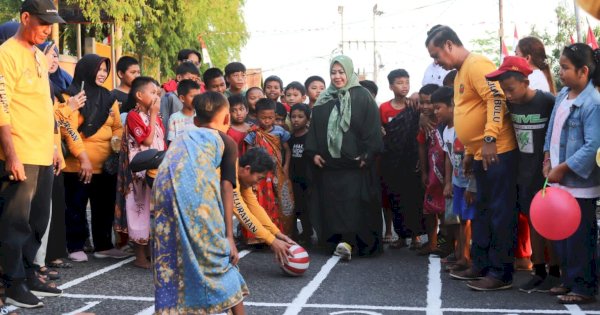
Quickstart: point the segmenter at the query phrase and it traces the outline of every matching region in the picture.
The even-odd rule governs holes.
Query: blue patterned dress
[[[244,280],[236,268],[229,263],[230,246],[226,236],[223,206],[220,189],[220,167],[225,144],[216,130],[201,128],[188,132],[175,140],[171,145],[160,167],[153,187],[155,220],[153,224],[153,249],[155,296],[155,308],[157,314],[209,314],[222,312],[241,302],[248,291]]]

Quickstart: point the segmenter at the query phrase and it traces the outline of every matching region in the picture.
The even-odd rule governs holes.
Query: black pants
[[[82,251],[86,241],[90,234],[86,218],[86,210],[88,201],[90,202],[91,210],[91,223],[92,235],[95,251],[102,251],[110,249],[114,247],[112,243],[112,227],[114,218],[116,191],[116,177],[112,175],[102,174],[93,174],[90,184],[85,184],[79,180],[79,175],[76,173],[65,173],[64,176],[66,207],[66,221],[67,248],[69,252]]]
[[[21,182],[9,181],[1,181],[0,186],[0,266],[3,272],[2,276],[6,281],[21,280],[34,275],[33,263],[49,221],[51,196],[53,180],[53,166],[24,165],[26,180]],[[5,170],[5,162],[0,160],[0,170]]]
[[[52,191],[52,211],[49,229],[48,241],[46,255],[46,261],[47,263],[67,256],[66,245],[65,216],[65,197],[64,176],[62,173],[57,176],[55,176]]]
[[[306,187],[306,184],[294,182],[293,187],[294,200],[296,216],[301,221],[302,231],[302,237],[310,239],[313,233],[313,229],[309,213],[307,208],[308,200],[308,187]],[[297,224],[294,224],[294,230],[297,234],[296,228]]]

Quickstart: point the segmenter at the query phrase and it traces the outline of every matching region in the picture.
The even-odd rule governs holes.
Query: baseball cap
[[[59,16],[58,11],[51,0],[25,0],[21,7],[21,13],[26,12],[39,18],[45,22],[52,24],[57,23],[67,23]]]
[[[499,69],[484,76],[489,80],[493,81],[497,80],[499,76],[505,73],[510,71],[514,72],[518,72],[522,74],[526,77],[533,72],[533,70],[526,59],[522,57],[516,56],[508,56],[504,58],[503,62],[499,68]]]

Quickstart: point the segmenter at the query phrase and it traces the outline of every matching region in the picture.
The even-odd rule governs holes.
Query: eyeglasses
[[[190,63],[191,63],[195,65],[195,66],[199,68],[201,66],[201,62],[197,62],[190,59],[186,59],[181,62]]]
[[[34,56],[36,63],[36,68],[38,76],[38,78],[42,78],[42,72],[43,72],[41,63],[39,54],[41,53],[36,49],[34,52]]]

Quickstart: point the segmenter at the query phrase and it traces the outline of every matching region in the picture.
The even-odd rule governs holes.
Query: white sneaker
[[[88,258],[84,251],[76,251],[78,252],[73,252],[69,254],[68,258],[73,261],[76,262],[87,262],[88,260]]]
[[[351,259],[351,255],[352,249],[351,245],[345,242],[342,242],[337,245],[333,255],[340,256],[342,260],[346,261],[350,261]]]

